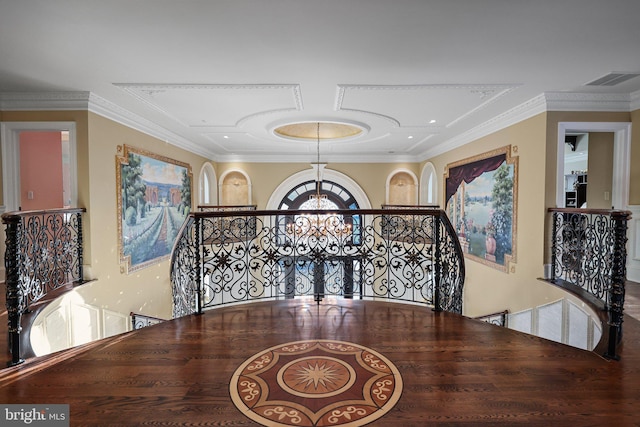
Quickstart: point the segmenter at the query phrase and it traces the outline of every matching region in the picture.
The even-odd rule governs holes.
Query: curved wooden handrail
[[[38,210],[22,211],[16,211],[6,212],[1,215],[1,217],[4,223],[5,219],[18,218],[29,216],[43,215],[50,214],[64,214],[85,213],[87,208],[55,208],[53,209]]]
[[[287,237],[287,232],[278,231],[293,217],[318,215],[339,216],[347,219],[361,217],[362,221],[354,235],[359,237],[363,243],[352,242],[347,238],[338,238],[326,256],[333,259],[339,251],[341,257],[367,262],[373,247],[358,249],[369,238],[368,245],[374,245],[373,239],[390,239],[387,245],[400,245],[417,237],[400,233],[394,227],[399,224],[407,231],[423,230],[418,218],[434,218],[428,235],[417,235],[421,244],[434,245],[432,251],[421,255],[423,259],[433,259],[434,271],[419,273],[431,275],[429,280],[435,280],[433,300],[436,309],[443,307],[448,310],[462,311],[462,290],[465,275],[464,258],[461,245],[452,225],[444,211],[433,207],[402,207],[394,206],[393,209],[285,210],[214,210],[190,212],[175,242],[171,258],[171,280],[174,293],[174,317],[202,311],[202,280],[205,273],[200,259],[201,253],[221,264],[222,268],[227,268],[226,260],[232,258],[243,265],[235,265],[247,274],[251,261],[241,261],[233,255],[224,252],[234,244],[248,256],[249,252],[256,251],[262,253],[255,260],[261,265],[270,265],[277,259],[310,259],[321,254],[328,247],[306,248],[308,253],[297,252],[303,246],[289,246],[274,241]],[[407,251],[407,258],[401,262],[409,266],[424,261]],[[369,219],[379,221],[376,226],[383,228],[374,232],[368,224]],[[239,230],[216,229],[235,222]],[[385,284],[384,286],[399,286],[400,276],[393,276],[394,285]],[[267,280],[268,286],[273,286],[275,276]],[[211,230],[217,230],[219,237],[211,237]],[[440,270],[439,263],[452,264]],[[444,299],[440,299],[437,293],[443,289]],[[234,237],[233,231],[246,233]],[[202,232],[208,232],[210,237],[202,237]],[[229,217],[232,222],[219,221]],[[257,228],[256,238],[256,221],[262,223]],[[226,285],[215,282],[217,287]],[[242,289],[242,295],[249,291]],[[393,233],[390,238],[386,233]],[[258,268],[251,264],[251,269]],[[381,280],[378,275],[374,280]]]
[[[604,209],[578,208],[560,208],[552,207],[548,208],[547,212],[553,212],[575,214],[592,214],[605,215],[610,216],[616,218],[622,217],[631,218],[631,212],[626,210]]]

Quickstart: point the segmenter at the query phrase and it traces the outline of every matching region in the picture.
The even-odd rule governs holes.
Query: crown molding
[[[630,94],[630,111],[635,111],[640,109],[640,90]]]
[[[9,111],[60,111],[85,110],[99,115],[113,121],[161,140],[190,152],[209,158],[215,158],[214,153],[174,133],[97,95],[90,92],[75,91],[73,92],[6,92],[0,93],[0,109]]]
[[[474,128],[427,150],[417,157],[408,155],[393,159],[387,155],[359,156],[353,159],[342,156],[327,160],[334,162],[366,162],[423,161],[469,143],[546,111],[617,111],[630,112],[640,109],[640,90],[630,94],[603,94],[556,92],[548,92],[541,94]],[[0,92],[0,110],[11,111],[53,111],[86,110],[161,140],[198,155],[217,161],[233,161],[235,156],[220,155],[119,106],[91,92],[75,91],[71,92]],[[289,161],[309,162],[304,156],[293,156]],[[262,156],[256,156],[255,159],[244,159],[248,161],[268,161]],[[374,87],[379,90],[384,87]]]
[[[0,109],[4,110],[19,111],[44,111],[48,110],[57,111],[84,110],[88,109],[90,92],[77,91],[71,92],[0,92]]]
[[[467,144],[488,135],[544,112],[547,111],[546,99],[543,93],[518,106],[485,122],[474,128],[425,151],[419,159],[423,161]]]
[[[121,124],[161,140],[195,154],[208,158],[213,158],[215,154],[201,146],[192,142],[181,136],[160,126],[155,123],[129,111],[105,99],[94,94],[91,94],[88,110],[94,113]]]
[[[344,154],[322,154],[321,163],[333,164],[348,163],[397,163],[401,162],[414,164],[417,161],[415,156],[411,154],[401,153],[390,154],[386,153],[376,154]],[[314,157],[310,152],[305,154],[277,155],[262,154],[240,155],[235,154],[219,155],[216,161],[223,163],[245,162],[246,163],[299,163],[308,164],[316,161]]]
[[[483,137],[508,127],[541,113],[548,111],[584,111],[629,112],[640,108],[640,91],[630,94],[612,94],[608,93],[602,94],[566,92],[545,92],[516,107],[501,114],[486,122],[470,130],[425,151],[420,158],[423,161],[472,142]]]
[[[630,112],[630,98],[629,94],[623,93],[590,93],[568,92],[544,92],[547,105],[547,111],[596,111],[619,112]]]

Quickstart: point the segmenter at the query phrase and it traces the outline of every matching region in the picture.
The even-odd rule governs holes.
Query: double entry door
[[[357,257],[347,256],[326,256],[313,258],[306,256],[285,257],[280,260],[280,264],[284,271],[284,294],[286,298],[293,298],[297,296],[313,295],[315,301],[319,302],[327,295],[334,295],[352,299],[355,294],[362,297],[361,274],[361,261]]]

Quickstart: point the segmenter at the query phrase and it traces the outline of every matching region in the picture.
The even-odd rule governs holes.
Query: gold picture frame
[[[512,155],[511,144],[485,153],[448,164],[445,169],[445,209],[458,235],[465,257],[505,272],[509,273],[509,264],[516,262],[518,187],[518,157]]]
[[[191,165],[127,145],[119,146],[116,158],[116,188],[119,259],[123,265],[122,272],[130,273],[169,258],[174,243],[181,226],[191,210],[192,205],[192,176]]]

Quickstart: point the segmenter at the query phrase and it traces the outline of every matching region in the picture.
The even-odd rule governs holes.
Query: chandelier
[[[349,236],[352,232],[352,225],[345,222],[343,215],[336,213],[305,213],[296,216],[293,222],[287,224],[286,229],[287,234],[303,238],[329,236],[329,237],[342,238]],[[317,171],[316,188],[316,193],[310,196],[308,200],[301,204],[300,209],[305,210],[313,210],[322,211],[337,210],[339,207],[325,195],[320,193],[322,183],[320,175],[320,121],[317,124],[317,160],[316,167]]]

